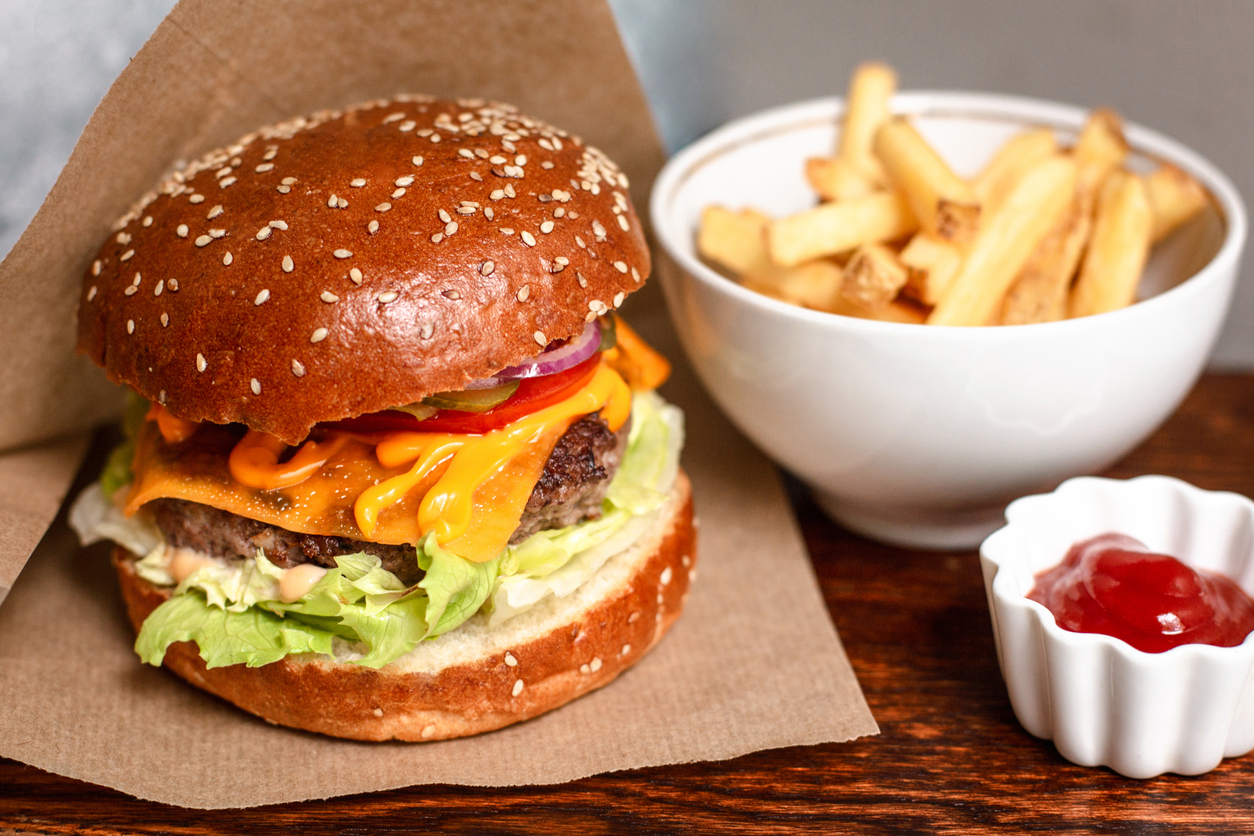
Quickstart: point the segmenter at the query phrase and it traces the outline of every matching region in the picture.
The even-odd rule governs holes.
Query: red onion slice
[[[540,354],[528,361],[499,371],[494,377],[502,381],[545,376],[566,370],[584,361],[596,353],[600,346],[601,334],[599,323],[594,320],[586,325],[582,333],[571,338],[563,343],[556,343],[547,348]]]

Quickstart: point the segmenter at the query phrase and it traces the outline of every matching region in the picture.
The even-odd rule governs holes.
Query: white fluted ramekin
[[[1045,607],[1026,598],[1037,574],[1061,562],[1070,545],[1108,531],[1131,535],[1156,552],[1173,555],[1195,568],[1224,573],[1250,592],[1254,589],[1254,502],[1238,494],[1204,491],[1171,477],[1147,476],[1126,481],[1086,477],[1067,480],[1052,493],[1016,499],[1006,510],[1007,525],[985,539],[980,552],[999,661],[1016,717],[1032,735],[1053,741],[1064,758],[1084,766],[1105,765],[1130,778],[1148,778],[1167,772],[1192,775],[1212,770],[1223,759],[1254,750],[1254,637],[1231,648],[1192,644],[1155,654],[1143,652],[1109,636],[1064,631]]]

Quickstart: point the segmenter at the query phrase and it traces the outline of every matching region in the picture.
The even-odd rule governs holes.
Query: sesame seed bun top
[[[641,285],[651,268],[644,235],[627,195],[627,178],[600,152],[565,133],[505,105],[404,96],[266,127],[190,164],[120,219],[84,279],[79,311],[79,349],[119,381],[185,419],[242,423],[295,444],[315,425],[414,402],[431,393],[457,389],[536,354],[550,341],[570,337]]]

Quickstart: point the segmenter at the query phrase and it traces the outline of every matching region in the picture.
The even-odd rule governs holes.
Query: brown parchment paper
[[[663,394],[686,409],[690,435],[683,462],[693,479],[700,529],[698,573],[684,616],[660,646],[612,685],[540,718],[486,736],[428,744],[361,744],[272,727],[137,661],[104,546],[81,550],[60,516],[43,537],[0,612],[0,755],[143,798],[195,808],[247,807],[432,783],[500,786],[560,782],[605,771],[730,757],[765,748],[845,740],[878,732],[827,614],[774,469],[717,412],[681,361]],[[641,205],[662,157],[639,89],[603,0],[551,0],[507,5],[484,0],[272,0],[266,3],[183,0],[132,62],[102,103],[40,213],[0,269],[0,287],[11,301],[14,287],[40,277],[45,290],[20,292],[0,317],[40,330],[40,351],[7,344],[0,379],[0,445],[28,445],[0,457],[0,586],[17,573],[68,484],[85,442],[34,443],[111,413],[113,395],[73,358],[73,303],[80,274],[110,223],[174,161],[231,139],[255,126],[295,114],[406,90],[499,98],[584,135],[626,167]],[[633,299],[626,315],[662,350],[681,357],[654,285]]]

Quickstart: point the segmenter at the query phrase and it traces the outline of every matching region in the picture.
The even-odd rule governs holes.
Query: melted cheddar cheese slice
[[[202,424],[194,434],[179,443],[167,443],[157,423],[147,422],[139,434],[133,468],[135,479],[125,510],[129,515],[156,498],[172,498],[196,502],[301,533],[336,536],[392,544],[416,544],[431,530],[442,547],[470,560],[486,561],[500,553],[517,527],[527,501],[556,443],[575,419],[599,410],[613,431],[618,429],[630,414],[630,390],[618,373],[602,362],[588,383],[567,399],[481,436],[408,432],[369,437],[335,433],[301,447],[287,462],[279,462],[286,449],[269,437],[237,427]]]

